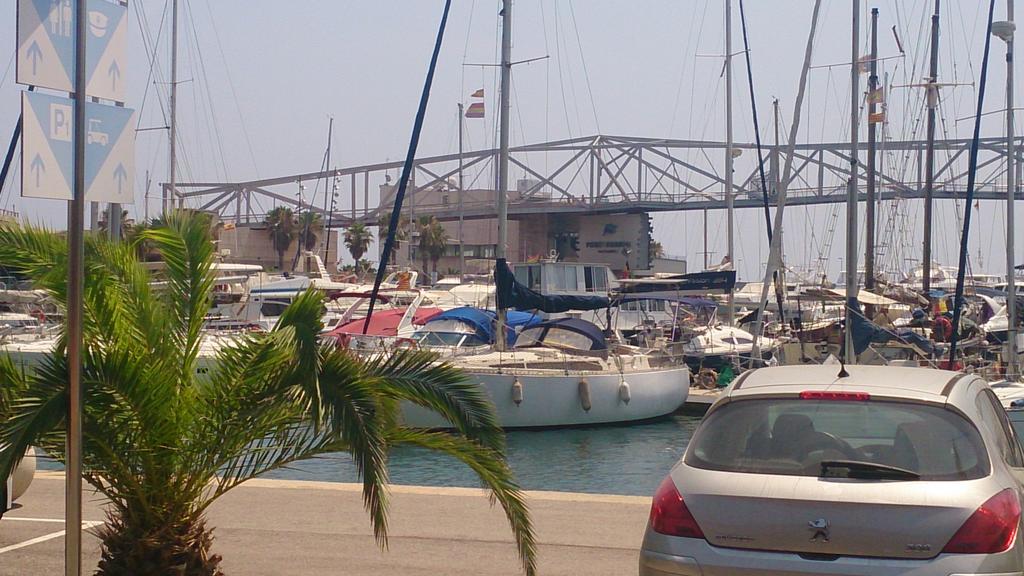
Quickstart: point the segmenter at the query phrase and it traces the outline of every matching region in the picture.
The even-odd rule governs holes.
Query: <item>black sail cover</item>
[[[578,311],[602,309],[609,307],[610,301],[608,297],[600,296],[552,295],[546,296],[533,290],[516,280],[513,273],[505,259],[497,259],[495,267],[495,280],[497,308],[502,309],[537,310],[549,313],[558,313],[574,310]]]

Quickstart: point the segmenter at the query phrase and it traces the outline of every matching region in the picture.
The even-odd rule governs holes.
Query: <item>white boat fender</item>
[[[13,501],[18,499],[26,492],[33,481],[37,466],[36,459],[36,452],[34,447],[29,447],[24,457],[15,470],[11,477],[11,488],[10,499]]]
[[[629,384],[625,381],[621,381],[619,388],[619,397],[621,401],[628,405],[631,399],[631,393]]]
[[[518,406],[523,402],[524,396],[524,389],[523,385],[518,378],[515,378],[511,388],[512,398],[513,402]]]
[[[578,386],[578,390],[582,408],[588,413],[592,406],[589,382],[585,379],[580,379]]]

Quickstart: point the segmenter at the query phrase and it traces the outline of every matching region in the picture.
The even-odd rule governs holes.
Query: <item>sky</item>
[[[332,165],[349,166],[404,158],[442,7],[442,0],[303,0],[295,3],[260,0],[180,0],[179,101],[179,181],[249,180],[320,170],[329,120],[333,116]],[[725,140],[723,65],[725,0],[533,0],[514,3],[513,59],[548,58],[513,69],[513,145],[595,134]],[[454,0],[420,143],[419,157],[450,153],[457,149],[456,103],[480,87],[486,88],[488,112],[496,110],[496,68],[472,65],[496,62],[499,52],[499,0]],[[745,0],[757,108],[767,138],[772,99],[779,98],[784,129],[790,125],[813,0]],[[849,71],[852,1],[824,0],[800,134],[801,142],[840,142],[849,140]],[[943,89],[941,136],[968,138],[974,123],[956,120],[974,112],[985,31],[986,4],[977,0],[943,0],[940,80],[965,85]],[[165,127],[169,76],[169,0],[129,1],[129,106],[139,110],[139,128]],[[920,82],[926,68],[931,0],[861,1],[862,52],[866,50],[869,8],[879,7],[879,54],[886,58],[900,55],[891,27],[895,26],[906,57],[885,59],[880,66],[893,85]],[[789,208],[784,225],[788,263],[821,264],[834,277],[844,252],[843,207]],[[146,216],[146,170],[151,176],[150,195],[155,198],[168,170],[166,130],[149,130],[137,134],[134,219]],[[0,134],[4,147],[17,120],[23,87],[14,83],[15,1],[0,22]],[[990,201],[977,210],[971,252],[975,270],[1002,272],[1006,206]],[[692,270],[703,264],[701,214],[673,212],[654,216],[655,236],[670,254],[686,257]],[[737,265],[742,279],[757,279],[768,253],[760,210],[737,211]],[[889,129],[893,138],[921,137],[922,91],[915,88],[893,88],[889,95]],[[905,202],[898,217],[881,223],[903,247],[880,259],[904,266],[920,242],[921,203]],[[0,194],[0,207],[15,208],[26,218],[61,228],[67,211],[63,202],[20,199],[20,170]],[[946,201],[936,206],[936,259],[955,263],[958,234],[955,205]],[[751,111],[742,57],[734,59],[735,140],[753,142]],[[1004,108],[1004,43],[993,41],[985,111]],[[493,145],[495,114],[467,124],[468,149]],[[715,262],[725,253],[724,212],[709,216],[709,249]],[[742,50],[738,0],[733,0],[733,52]],[[985,116],[982,135],[1002,135],[1002,116]],[[722,154],[704,160],[721,172]],[[1005,0],[997,0],[997,19],[1005,18]],[[150,199],[148,213],[155,216],[158,206]]]

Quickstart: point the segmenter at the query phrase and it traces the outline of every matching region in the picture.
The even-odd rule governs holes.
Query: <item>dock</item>
[[[711,405],[719,398],[722,389],[709,390],[697,387],[690,387],[687,398],[682,409],[684,411],[694,413],[701,413],[706,412]]]
[[[209,521],[215,529],[214,553],[222,555],[225,574],[254,576],[352,574],[381,576],[522,575],[510,532],[501,509],[490,507],[486,494],[480,489],[393,486],[388,551],[382,551],[375,543],[367,515],[362,507],[359,484],[255,479],[223,497],[210,508]],[[544,492],[527,493],[539,542],[539,573],[546,575],[616,575],[636,573],[640,546],[650,507],[650,497]],[[29,490],[0,521],[0,576],[63,573],[63,524],[64,474],[40,471]],[[83,573],[91,573],[99,558],[99,542],[91,530],[103,523],[102,497],[87,489],[83,518],[88,529],[83,539]]]

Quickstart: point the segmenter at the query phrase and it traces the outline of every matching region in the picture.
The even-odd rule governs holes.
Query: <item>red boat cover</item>
[[[370,321],[366,334],[373,336],[396,336],[399,324],[407,309],[393,309],[374,313]],[[359,335],[363,333],[363,326],[366,318],[360,318],[339,326],[327,334],[331,336],[350,335]],[[441,308],[427,307],[417,309],[414,315],[413,324],[418,325],[423,325],[430,319],[442,312]]]

